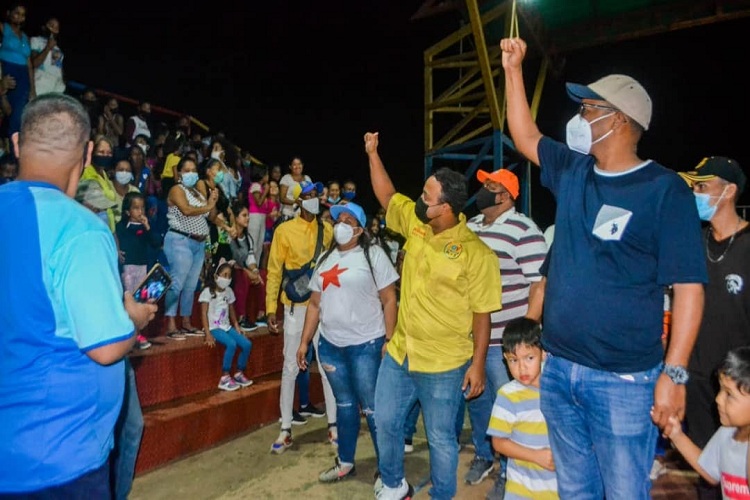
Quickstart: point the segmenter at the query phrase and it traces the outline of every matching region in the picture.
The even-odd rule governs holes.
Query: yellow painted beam
[[[439,96],[434,100],[440,100],[445,99],[449,97],[455,97],[454,94],[456,93],[466,85],[481,71],[478,65],[470,71],[466,71],[461,78],[455,82]]]
[[[431,109],[436,110],[436,108],[440,107],[473,103],[478,99],[482,99],[485,97],[485,93],[482,91],[470,94],[462,95],[463,96],[449,98],[438,100],[433,101],[429,107]]]
[[[482,17],[479,10],[477,0],[466,0],[472,30],[476,46],[484,85],[488,103],[490,108],[490,116],[493,128],[499,130],[503,126],[500,113],[500,107],[498,103],[497,94],[493,79],[491,66],[484,33],[484,26]]]
[[[462,144],[475,137],[493,128],[491,123],[487,123],[474,130],[460,137],[451,143],[449,146]]]
[[[538,75],[530,108],[533,120],[536,121],[545,82],[549,67],[549,59],[546,55],[542,60]]]
[[[455,125],[435,144],[434,149],[440,149],[446,146],[453,138],[457,136],[464,127],[473,120],[476,119],[479,114],[479,110],[475,109],[462,118],[459,122]]]
[[[433,56],[443,51],[456,43],[462,38],[472,34],[472,26],[466,25],[449,35],[432,46],[425,50],[425,55],[429,55]],[[508,9],[507,2],[503,2],[485,13],[483,17],[483,23],[488,23],[504,14]]]

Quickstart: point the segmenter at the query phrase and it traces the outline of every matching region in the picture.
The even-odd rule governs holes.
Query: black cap
[[[678,173],[691,185],[694,183],[713,179],[717,177],[729,182],[737,185],[739,194],[743,193],[746,182],[746,176],[738,162],[730,158],[717,156],[713,156],[705,158],[697,165],[693,171]]]

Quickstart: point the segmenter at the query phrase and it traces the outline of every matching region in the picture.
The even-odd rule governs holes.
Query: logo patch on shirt
[[[594,226],[592,234],[605,241],[620,241],[627,225],[633,214],[631,211],[621,208],[608,205],[603,205],[599,211]]]
[[[742,277],[736,274],[730,274],[725,277],[725,282],[727,290],[730,294],[737,295],[743,291],[744,287],[744,281]]]
[[[462,245],[459,243],[449,242],[451,243],[446,244],[444,248],[444,253],[448,258],[452,260],[458,258],[462,252]]]
[[[722,472],[721,482],[724,498],[742,500],[750,500],[750,489],[748,485],[747,479],[724,472]]]
[[[412,236],[416,236],[421,238],[425,238],[426,232],[422,227],[413,227],[412,232],[411,231]]]

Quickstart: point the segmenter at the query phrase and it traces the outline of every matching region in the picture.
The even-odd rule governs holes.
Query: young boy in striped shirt
[[[549,442],[546,423],[540,409],[539,390],[542,365],[545,355],[541,347],[541,326],[530,318],[516,318],[507,325],[503,337],[503,353],[513,380],[501,387],[497,394],[487,432],[491,436],[494,449],[508,458],[504,500],[531,499],[539,500],[558,499],[554,462]]]

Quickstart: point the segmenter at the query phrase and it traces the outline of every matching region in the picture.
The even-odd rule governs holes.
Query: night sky
[[[81,0],[74,2],[37,2],[28,4],[27,34],[34,37],[46,16],[55,15],[61,22],[60,46],[65,54],[64,68],[67,79],[193,115],[269,164],[287,165],[293,155],[300,155],[314,180],[354,178],[359,184],[359,196],[368,208],[373,206],[362,142],[365,130],[381,131],[381,155],[398,188],[411,196],[418,193],[423,179],[423,50],[459,27],[458,12],[418,21],[409,21],[423,0],[272,1],[185,3],[170,7],[160,2],[109,2]],[[676,170],[687,170],[707,155],[726,155],[750,166],[747,148],[748,86],[743,76],[750,19],[741,19],[568,53],[561,73],[548,76],[538,120],[541,131],[555,138],[564,138],[564,126],[576,107],[565,98],[564,81],[588,83],[609,73],[626,73],[638,79],[651,94],[655,106],[652,126],[642,141],[640,153]],[[542,228],[551,223],[554,209],[549,192],[533,183],[534,217]],[[120,105],[127,118],[130,108]]]

